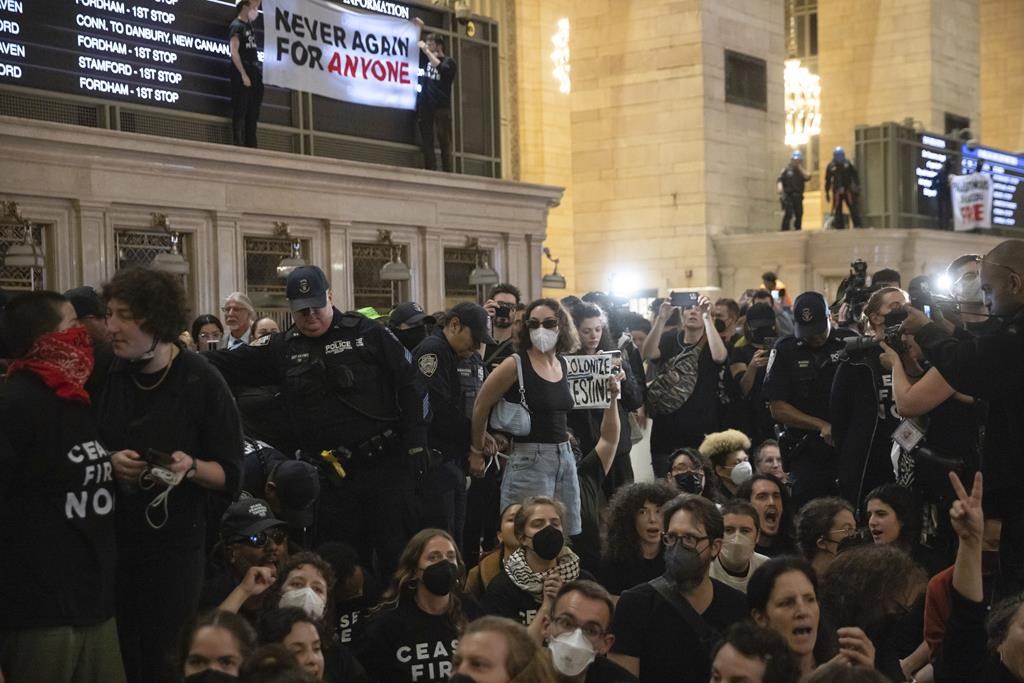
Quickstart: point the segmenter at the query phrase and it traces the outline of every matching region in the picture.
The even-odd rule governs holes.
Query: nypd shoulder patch
[[[421,356],[418,360],[418,367],[421,373],[427,377],[432,377],[436,372],[438,365],[438,358],[436,354],[432,353],[428,353]]]

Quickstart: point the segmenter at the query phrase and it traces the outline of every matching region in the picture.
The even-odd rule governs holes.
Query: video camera
[[[843,303],[847,304],[847,315],[845,320],[841,320],[840,323],[855,323],[860,320],[863,310],[875,288],[867,286],[867,263],[861,259],[856,259],[850,265],[850,274],[841,282],[837,294],[837,298],[830,308],[833,312],[838,312]]]
[[[900,308],[888,313],[885,317],[885,333],[882,339],[878,339],[866,336],[850,338],[845,341],[844,353],[846,358],[863,355],[870,351],[880,348],[881,341],[885,343],[898,353],[902,353],[905,349],[902,339],[901,326],[903,322],[908,316],[907,310]]]
[[[908,293],[910,297],[910,306],[922,311],[931,319],[933,308],[944,313],[960,313],[960,302],[950,297],[937,294],[932,291],[930,282],[927,276],[919,276],[910,281],[908,288]]]

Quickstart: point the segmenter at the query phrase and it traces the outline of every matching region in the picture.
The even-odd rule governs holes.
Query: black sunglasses
[[[267,544],[268,540],[273,541],[276,545],[280,545],[287,539],[287,531],[283,528],[278,527],[265,530],[254,535],[236,537],[228,544],[244,543],[255,548],[262,548]]]
[[[549,318],[542,321],[534,318],[530,318],[526,322],[527,327],[532,330],[535,330],[543,326],[543,328],[550,330],[558,328],[558,321],[554,318]]]

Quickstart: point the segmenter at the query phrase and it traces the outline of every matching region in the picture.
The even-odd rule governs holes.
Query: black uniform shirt
[[[443,330],[438,329],[417,345],[413,352],[413,362],[423,390],[428,393],[430,401],[430,422],[428,437],[431,448],[439,450],[449,458],[463,458],[470,447],[470,420],[465,413],[462,387],[459,369],[459,359],[444,335]]]
[[[803,195],[806,181],[802,168],[787,165],[780,174],[778,181],[782,186],[783,192],[787,194],[796,194]]]
[[[830,417],[829,410],[829,401],[832,384],[838,361],[838,354],[844,347],[842,332],[833,329],[823,347],[814,349],[804,340],[793,337],[785,337],[778,340],[771,353],[766,370],[762,394],[767,401],[786,401],[805,414],[828,421]]]

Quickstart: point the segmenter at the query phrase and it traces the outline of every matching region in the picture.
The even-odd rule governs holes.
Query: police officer
[[[777,189],[784,214],[781,226],[781,231],[788,231],[790,227],[790,220],[793,219],[793,229],[799,232],[802,228],[803,198],[806,181],[810,179],[810,175],[805,171],[802,165],[802,153],[798,150],[792,152],[789,164],[782,171],[777,181]]]
[[[832,439],[832,427],[829,421],[829,402],[830,392],[840,353],[844,348],[841,333],[832,329],[825,297],[819,292],[806,292],[797,297],[794,306],[794,337],[785,337],[777,341],[769,357],[762,393],[768,402],[772,416],[784,430],[780,443],[786,467],[794,480],[793,497],[796,509],[815,497],[833,495],[836,489],[837,458]]]
[[[1024,370],[1024,240],[1007,240],[994,247],[981,261],[981,288],[990,312],[1003,323],[996,331],[982,333],[975,337],[964,335],[950,336],[940,324],[932,322],[922,311],[908,307],[908,316],[901,329],[913,335],[928,359],[956,391],[977,398],[990,400],[984,435],[982,466],[986,481],[985,506],[992,517],[1003,519],[1000,546],[1000,577],[998,592],[1002,595],[1012,595],[1024,589],[1024,508],[1020,498],[1024,485]]]
[[[422,527],[445,529],[457,539],[461,538],[466,509],[465,460],[470,444],[471,413],[467,415],[462,376],[459,371],[460,360],[470,357],[484,344],[494,342],[487,330],[488,314],[483,307],[469,302],[458,304],[447,312],[443,326],[421,342],[413,352],[414,365],[428,392],[431,407],[428,441],[435,458],[421,485]]]
[[[417,524],[413,474],[425,470],[427,461],[425,412],[427,403],[406,350],[386,328],[357,313],[343,313],[334,308],[329,284],[323,271],[315,266],[301,266],[288,275],[286,291],[295,324],[284,333],[269,335],[230,353],[219,350],[206,355],[232,387],[279,385],[285,425],[279,425],[284,442],[274,444],[287,454],[299,452],[302,458],[319,466],[322,492],[315,511],[314,536],[318,544],[330,540],[345,540],[358,549],[366,566],[371,566],[374,550],[381,575],[390,575],[405,544]]]
[[[862,226],[857,208],[857,196],[859,192],[859,177],[855,167],[846,157],[842,146],[834,148],[833,159],[826,169],[825,186],[825,193],[826,201],[832,201],[833,219],[833,228],[840,229],[845,228],[845,219],[842,208],[844,200],[849,210],[854,229]]]

